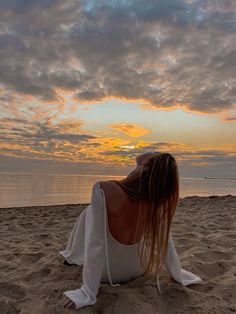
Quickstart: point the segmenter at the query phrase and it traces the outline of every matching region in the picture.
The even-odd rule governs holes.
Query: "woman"
[[[170,226],[179,200],[179,182],[177,165],[174,157],[167,153],[148,153],[136,157],[137,166],[125,179],[118,181],[96,182],[93,187],[91,203],[80,215],[73,229],[65,251],[60,252],[68,264],[83,265],[83,286],[79,289],[66,291],[64,306],[68,308],[78,308],[96,303],[100,282],[109,282],[114,286],[142,275],[153,274],[157,277],[157,286],[160,293],[158,274],[161,266],[164,263],[172,278],[184,285],[197,284],[201,282],[200,278],[191,273],[181,269],[178,256],[170,233]]]

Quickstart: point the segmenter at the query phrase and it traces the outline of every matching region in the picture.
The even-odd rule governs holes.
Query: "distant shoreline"
[[[208,179],[206,180],[210,179],[211,181],[211,179],[218,180],[236,180],[236,178],[229,178],[215,177],[203,177],[203,179]]]
[[[19,175],[38,176],[44,176],[42,175],[51,176],[62,176],[75,177],[79,176],[84,177],[113,177],[111,178],[118,177],[122,178],[126,176],[124,175],[116,175],[98,174],[72,174],[54,173],[38,173],[16,172],[5,172],[0,171],[0,174],[7,175]],[[212,180],[236,180],[236,178],[218,177],[210,177],[207,176],[203,177],[180,177],[180,180],[184,180],[188,179],[195,180],[203,179]]]

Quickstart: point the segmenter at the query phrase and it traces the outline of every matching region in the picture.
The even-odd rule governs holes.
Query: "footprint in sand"
[[[50,242],[45,242],[44,245],[45,246],[47,247],[52,246],[52,243]]]
[[[16,309],[14,305],[10,302],[8,298],[0,298],[0,309],[1,313],[18,314],[20,311]]]
[[[189,245],[189,243],[192,245],[190,242],[191,241],[187,238],[180,238],[175,241],[176,245],[180,246],[181,245]]]
[[[230,268],[225,261],[219,261],[215,262],[210,262],[203,264],[201,264],[196,267],[195,266],[196,272],[200,275],[202,272],[203,279],[207,280],[212,279],[217,277],[221,277],[226,273],[228,272]],[[204,270],[207,269],[207,272]]]
[[[31,262],[29,263],[34,263],[41,259],[44,255],[43,253],[30,253],[28,254],[23,254],[22,257],[22,262],[26,263]]]
[[[0,295],[8,297],[14,299],[19,300],[24,298],[25,297],[25,293],[22,287],[18,285],[9,283],[7,282],[0,282]]]
[[[51,269],[48,268],[44,268],[36,272],[33,272],[25,277],[25,281],[32,281],[40,279],[43,277],[46,277],[51,273]]]
[[[118,294],[110,292],[101,292],[97,304],[95,305],[96,309],[96,313],[113,313],[113,309],[115,304],[116,304],[119,297]]]
[[[19,223],[20,226],[27,230],[27,229],[31,229],[33,226],[33,224],[31,223]]]
[[[209,251],[209,254],[207,254],[204,252],[194,253],[194,256],[204,262],[210,262],[216,260],[216,261],[225,260],[230,260],[232,258],[230,254],[225,252],[214,250],[216,251]]]
[[[44,234],[46,233],[42,234],[37,234],[32,237],[33,240],[38,241],[44,240],[50,238],[51,235],[49,234]]]

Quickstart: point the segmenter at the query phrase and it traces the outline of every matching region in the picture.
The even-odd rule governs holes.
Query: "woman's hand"
[[[73,301],[72,301],[68,298],[67,297],[63,303],[63,306],[64,308],[75,309],[75,305]]]

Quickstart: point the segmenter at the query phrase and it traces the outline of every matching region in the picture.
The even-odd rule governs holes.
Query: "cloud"
[[[236,121],[236,105],[234,108],[226,112],[222,115],[222,120],[225,122],[232,122]]]
[[[15,93],[23,95],[30,95],[44,102],[62,101],[58,95],[58,90],[71,92],[75,101],[92,103],[112,96],[130,101],[134,100],[142,102],[146,108],[166,109],[180,107],[195,112],[220,115],[224,111],[232,109],[235,102],[235,93],[234,66],[235,52],[233,44],[236,28],[234,16],[235,8],[233,1],[217,2],[212,0],[200,1],[169,0],[165,1],[114,1],[63,1],[57,0],[25,1],[1,1],[0,8],[1,31],[0,36],[0,67],[1,83],[9,94]]]
[[[117,146],[112,150],[103,151],[99,154],[106,156],[115,156],[117,159],[122,158],[126,163],[126,168],[128,165],[130,170],[135,164],[135,159],[138,155],[149,152],[167,152],[172,154],[176,159],[182,177],[218,176],[227,177],[236,177],[236,147],[223,147],[215,149],[210,148],[206,149],[196,149],[182,143],[170,142],[159,142],[153,143],[141,142],[134,146],[125,147],[121,146]]]
[[[235,158],[233,151],[221,148],[195,149],[182,143],[164,142],[160,141],[155,143],[138,142],[138,138],[150,132],[147,128],[131,123],[111,123],[108,127],[129,136],[122,138],[115,138],[107,131],[88,132],[84,121],[73,117],[76,103],[84,103],[91,104],[109,98],[118,98],[128,102],[139,101],[146,110],[162,109],[169,110],[178,107],[197,113],[218,115],[226,122],[235,123],[235,50],[233,44],[236,30],[234,1],[192,0],[141,1],[137,0],[126,1],[54,0],[1,0],[0,5],[0,103],[1,126],[0,145],[2,157],[11,160],[11,165],[20,161],[25,165],[29,159],[32,166],[44,161],[70,164],[79,163],[83,169],[91,169],[95,159],[100,170],[115,171],[122,168],[127,169],[133,165],[133,156],[148,151],[168,151],[173,153],[181,165],[187,165],[190,169],[197,169],[196,164],[205,172],[207,164],[212,171],[223,171],[224,159],[227,169],[235,169],[232,165]]]
[[[0,146],[1,155],[11,157],[51,160],[75,161],[84,158],[85,155],[82,149],[78,149],[82,146],[87,147],[88,145],[92,148],[99,146],[99,143],[94,144],[89,142],[96,140],[96,137],[80,131],[84,121],[76,120],[63,120],[55,122],[55,120],[48,119],[42,120],[34,120],[23,118],[4,118],[0,120],[1,125]]]
[[[157,152],[169,152],[176,158],[180,169],[181,176],[227,176],[231,177],[236,176],[235,162],[236,160],[236,150],[234,145],[228,147],[214,148],[207,148],[197,149],[180,142],[154,142],[140,141],[135,137],[136,144],[132,143],[134,141],[133,137],[148,131],[132,124],[116,125],[112,127],[126,133],[130,136],[126,139],[110,137],[106,133],[96,132],[92,135],[84,130],[84,123],[82,120],[70,119],[65,120],[57,116],[46,116],[42,118],[43,112],[35,108],[34,114],[26,116],[22,118],[4,118],[0,120],[1,126],[0,147],[2,164],[0,171],[5,171],[8,169],[11,171],[38,171],[62,173],[75,173],[73,172],[85,173],[116,174],[124,175],[134,167],[135,163],[135,157],[143,153],[156,151]],[[40,119],[36,119],[39,115]]]
[[[149,130],[145,128],[135,124],[121,123],[116,123],[106,126],[109,128],[117,130],[124,133],[125,134],[131,137],[140,137],[146,134],[150,133],[150,130]]]
[[[227,123],[228,120],[229,122],[232,121],[236,121],[236,116],[227,116],[229,117],[225,117],[224,119]]]

